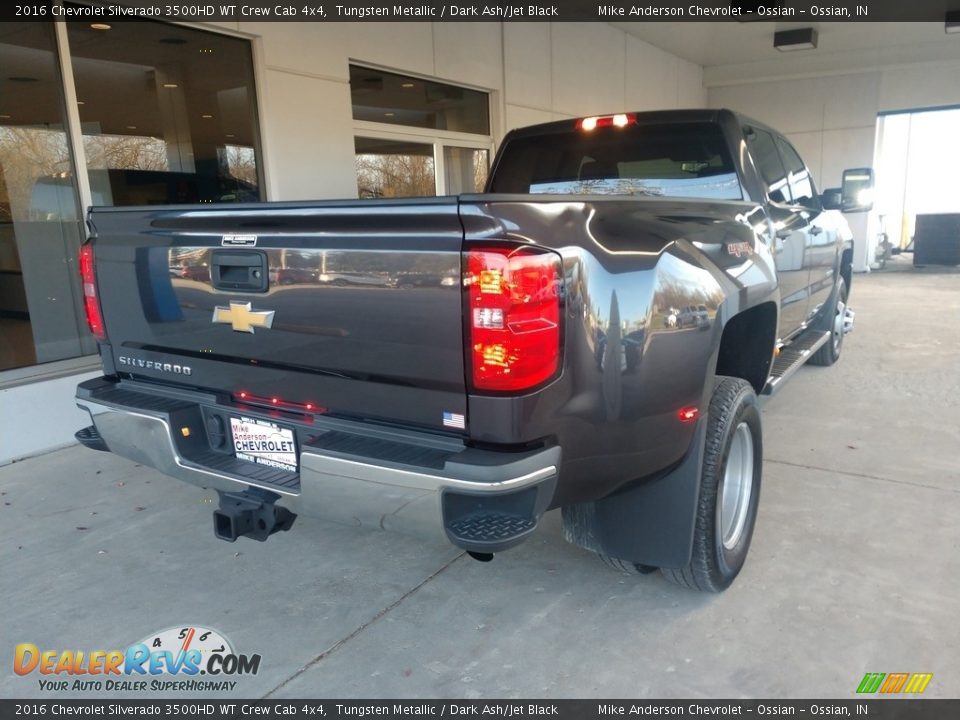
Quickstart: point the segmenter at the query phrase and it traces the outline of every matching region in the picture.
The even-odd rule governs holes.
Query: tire
[[[645,565],[629,561],[622,560],[605,555],[601,553],[596,553],[600,560],[610,567],[618,571],[629,574],[637,574],[644,575],[656,572],[657,567]]]
[[[762,429],[756,394],[749,383],[739,378],[718,377],[710,404],[702,466],[692,555],[689,565],[680,569],[660,569],[665,578],[684,587],[702,591],[719,592],[729,587],[743,567],[749,548],[757,515],[762,473]]]
[[[832,297],[834,304],[834,312],[825,318],[823,329],[831,332],[831,338],[808,360],[809,364],[820,366],[831,366],[839,360],[842,350],[844,338],[844,321],[848,291],[844,280],[840,277],[835,293]]]

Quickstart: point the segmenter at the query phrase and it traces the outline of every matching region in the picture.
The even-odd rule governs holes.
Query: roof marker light
[[[576,128],[583,131],[589,132],[599,128],[612,127],[623,128],[636,123],[636,115],[631,113],[621,113],[617,114],[604,116],[592,116],[583,118],[576,121]]]

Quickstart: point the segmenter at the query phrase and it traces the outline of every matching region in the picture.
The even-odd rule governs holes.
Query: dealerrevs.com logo
[[[216,630],[199,626],[181,626],[167,629],[149,636],[125,649],[97,650],[72,650],[41,649],[33,643],[20,643],[15,647],[14,670],[18,676],[40,675],[38,682],[41,690],[55,692],[72,691],[127,692],[153,691],[165,692],[233,690],[238,682],[232,677],[258,674],[261,658],[259,654],[248,655],[236,653],[228,639]]]

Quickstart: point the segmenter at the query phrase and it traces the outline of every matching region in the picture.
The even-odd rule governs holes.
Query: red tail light
[[[97,293],[94,265],[94,255],[92,246],[88,241],[80,249],[79,261],[83,292],[84,305],[87,322],[91,332],[97,340],[105,340],[106,336],[102,313]]]
[[[529,389],[550,379],[558,371],[560,359],[560,291],[562,278],[560,257],[551,252],[542,252],[526,248],[485,247],[472,249],[466,252],[470,362],[473,388],[481,390],[512,392]]]

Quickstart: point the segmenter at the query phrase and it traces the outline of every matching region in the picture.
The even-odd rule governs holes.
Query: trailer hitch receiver
[[[292,511],[274,504],[280,496],[266,491],[250,490],[242,493],[219,493],[219,508],[213,512],[214,532],[216,537],[233,543],[241,535],[263,542],[274,532],[290,530],[296,517]]]

